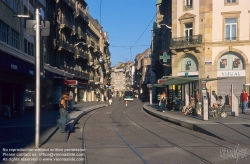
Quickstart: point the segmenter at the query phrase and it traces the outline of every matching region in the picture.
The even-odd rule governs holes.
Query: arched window
[[[243,58],[238,54],[231,52],[225,54],[220,57],[217,63],[217,69],[220,70],[242,70],[244,69],[244,65]]]
[[[196,58],[192,55],[190,54],[186,54],[188,55],[184,55],[186,56],[182,58],[179,62],[179,72],[187,72],[198,71],[198,62]]]

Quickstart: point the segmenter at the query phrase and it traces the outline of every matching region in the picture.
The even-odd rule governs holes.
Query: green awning
[[[192,82],[196,82],[200,80],[203,81],[207,81],[207,82],[216,80],[227,79],[227,77],[210,78],[193,78],[177,77],[171,77],[167,79],[168,80],[162,83],[157,84],[153,84],[152,87],[165,87],[169,85],[180,85],[187,84]]]

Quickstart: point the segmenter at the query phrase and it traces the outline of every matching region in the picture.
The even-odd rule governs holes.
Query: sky
[[[111,55],[111,65],[114,66],[118,64],[118,62],[125,62],[133,60],[134,61],[136,55],[144,52],[148,48],[150,48],[151,40],[151,32],[153,23],[156,18],[156,4],[157,0],[86,0],[89,10],[89,14],[95,19],[97,19],[103,28],[104,31],[108,33],[109,42],[110,44],[109,48]]]

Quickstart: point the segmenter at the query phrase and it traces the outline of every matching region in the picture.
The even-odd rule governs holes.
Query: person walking
[[[108,97],[109,105],[113,104],[112,103],[112,94],[110,90],[108,92]]]
[[[69,92],[67,91],[63,93],[59,101],[59,108],[61,109],[59,109],[61,121],[59,125],[59,127],[61,131],[61,133],[65,133],[66,123],[70,121],[70,117],[67,110],[67,102],[65,102],[71,100],[71,98],[69,96]]]
[[[73,110],[73,92],[71,90],[69,93],[69,98],[70,96],[71,100],[68,100],[68,110]]]
[[[246,114],[246,107],[248,100],[248,94],[247,94],[245,89],[243,89],[240,97],[241,101],[242,105],[241,103],[242,107],[242,114]]]
[[[166,104],[167,100],[166,102],[166,97],[162,97],[161,102],[162,112],[165,112]]]

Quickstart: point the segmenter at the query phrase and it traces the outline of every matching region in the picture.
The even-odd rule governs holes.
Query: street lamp
[[[76,44],[75,43],[74,47],[78,46],[80,44],[86,45],[88,44],[84,42],[80,42]]]
[[[159,24],[163,26],[164,25],[169,29],[172,29],[172,27],[167,25],[167,24]]]

